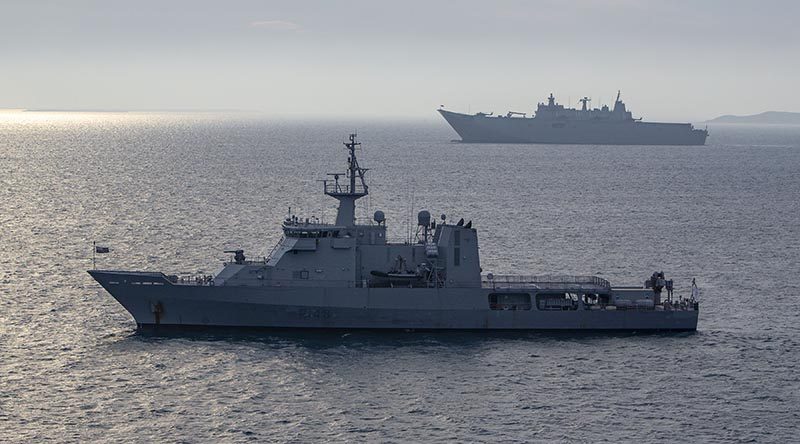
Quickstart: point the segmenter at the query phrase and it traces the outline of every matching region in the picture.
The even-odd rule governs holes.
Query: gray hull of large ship
[[[556,121],[533,118],[514,118],[461,114],[440,109],[439,112],[459,135],[464,143],[518,143],[563,144],[630,145],[704,145],[707,135],[705,130],[693,129],[692,124],[643,122],[639,121],[579,120]]]
[[[101,271],[92,270],[91,275],[133,316],[140,329],[157,326],[176,327],[306,328],[312,329],[407,329],[524,330],[696,330],[698,314],[695,310],[539,310],[534,306],[531,310],[490,310],[487,296],[493,290],[482,288],[453,288],[431,289],[386,288],[210,286],[173,284],[160,273],[151,274]]]

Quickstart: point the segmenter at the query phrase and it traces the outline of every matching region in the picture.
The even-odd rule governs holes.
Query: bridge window
[[[531,297],[529,293],[491,293],[488,297],[489,306],[491,310],[531,310],[532,305],[531,302]]]

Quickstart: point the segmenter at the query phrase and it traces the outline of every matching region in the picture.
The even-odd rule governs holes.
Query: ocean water
[[[713,126],[706,147],[653,147],[472,145],[449,142],[456,137],[443,121],[319,121],[277,120],[243,114],[7,113],[0,115],[0,441],[220,442],[319,441],[364,442],[790,442],[797,439],[800,399],[798,298],[800,289],[800,126]],[[92,240],[113,250],[98,257],[98,267],[211,273],[219,266],[225,249],[241,247],[254,256],[262,255],[280,237],[279,222],[288,211],[332,219],[336,202],[322,194],[318,178],[344,168],[345,152],[340,143],[355,129],[365,145],[360,160],[370,171],[371,194],[359,211],[364,218],[381,208],[387,215],[391,237],[403,239],[418,209],[473,221],[478,230],[484,272],[533,274],[548,273],[598,274],[617,284],[639,284],[657,269],[676,279],[676,293],[685,295],[694,276],[703,290],[697,334],[631,334],[288,332],[145,335],[137,333],[131,317],[89,277]]]

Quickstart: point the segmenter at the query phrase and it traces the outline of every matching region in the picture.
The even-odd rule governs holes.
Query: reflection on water
[[[785,299],[800,292],[798,284],[786,275],[799,260],[800,129],[794,127],[711,126],[709,145],[703,148],[488,145],[458,144],[444,122],[339,122],[277,121],[241,114],[71,113],[0,113],[0,414],[0,432],[14,440],[175,440],[179,436],[194,441],[336,440],[369,441],[499,440],[674,441],[677,435],[695,440],[791,440],[799,391],[794,360],[798,352],[796,317]],[[479,232],[484,272],[598,274],[618,284],[636,284],[662,268],[676,280],[676,294],[685,293],[693,276],[705,290],[698,334],[656,334],[303,331],[136,333],[131,317],[88,277],[93,239],[112,247],[112,253],[99,258],[101,267],[212,273],[227,249],[238,247],[258,256],[280,237],[279,223],[290,205],[296,213],[332,218],[336,202],[323,196],[317,178],[342,167],[341,141],[355,126],[361,135],[372,193],[358,214],[368,218],[377,208],[386,212],[391,237],[405,237],[412,198],[417,208],[473,220]]]

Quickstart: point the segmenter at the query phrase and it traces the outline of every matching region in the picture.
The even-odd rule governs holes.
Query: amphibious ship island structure
[[[357,223],[355,216],[355,202],[369,193],[364,169],[357,162],[358,143],[354,134],[344,143],[349,154],[346,173],[330,175],[323,183],[324,193],[339,201],[335,223],[324,223],[291,215],[282,222],[283,236],[268,256],[249,261],[242,250],[233,250],[233,256],[215,276],[179,277],[158,272],[90,270],[90,275],[132,315],[140,329],[168,327],[321,328],[326,329],[421,329],[696,330],[699,308],[694,281],[691,298],[674,298],[672,281],[665,278],[663,273],[653,273],[641,287],[616,287],[598,276],[507,276],[481,273],[477,229],[463,219],[451,224],[444,214],[438,222],[425,210],[419,212],[416,239],[398,243],[388,243],[385,213],[376,210],[373,222]]]
[[[667,123],[645,122],[640,119],[634,119],[621,100],[619,91],[612,110],[606,104],[600,108],[588,109],[588,103],[592,100],[587,97],[580,99],[582,109],[567,108],[557,103],[551,92],[547,104],[539,103],[534,116],[529,117],[524,113],[510,111],[505,115],[495,115],[479,112],[473,115],[453,112],[440,107],[439,112],[458,134],[465,143],[522,143],[620,145],[704,145],[708,134],[706,129],[695,129],[690,123]]]

